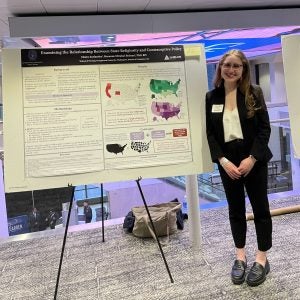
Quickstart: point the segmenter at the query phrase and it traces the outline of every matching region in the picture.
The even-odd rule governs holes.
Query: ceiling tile
[[[0,5],[0,18],[3,19],[8,19],[9,16],[12,16],[12,14],[8,9],[7,7],[1,7]]]
[[[101,12],[124,12],[128,11],[130,12],[135,11],[140,12],[144,11],[149,1],[150,0],[126,0],[128,1],[120,0],[99,0],[98,7],[98,11]]]
[[[0,6],[1,12],[2,14],[4,10],[5,12],[8,11],[7,4],[3,2],[7,2],[6,1],[0,0]]]
[[[48,13],[72,13],[72,12],[76,13],[80,12],[85,13],[97,13],[97,0],[63,0],[64,1],[58,0],[41,0],[43,5]]]
[[[45,10],[43,6],[40,1],[41,0],[26,0],[26,4],[24,0],[7,0],[7,5],[8,11],[9,11],[13,14],[17,14],[15,15],[22,14],[32,14],[45,13]]]
[[[60,7],[54,6],[50,6],[46,7],[46,10],[48,14],[60,14],[58,15],[74,13],[75,14],[83,14],[87,13],[91,14],[97,14],[97,7],[93,6],[94,7],[85,6],[85,5],[83,6],[73,6],[69,7],[69,6]]]
[[[8,25],[8,17],[12,16],[10,15],[12,14],[2,14],[2,12],[0,12],[0,20],[1,20]]]
[[[147,6],[147,10],[149,11],[153,11],[170,10],[168,11],[175,10],[187,10],[196,2],[200,7],[200,4],[198,3],[202,2],[201,6],[205,6],[205,3],[207,3],[207,1],[204,2],[203,0],[202,1],[188,0],[183,1],[181,0],[163,0],[165,1],[159,0],[151,0]],[[212,0],[208,0],[210,1]]]
[[[77,5],[86,6],[97,5],[98,1],[98,0],[61,0],[41,0],[42,4],[46,6],[51,6],[55,5],[64,6],[72,6],[70,5],[79,6]]]
[[[3,36],[9,36],[9,27],[7,23],[5,23],[1,18],[0,20],[0,37]]]

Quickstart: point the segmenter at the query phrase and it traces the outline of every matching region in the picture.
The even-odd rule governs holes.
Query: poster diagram
[[[104,154],[106,168],[127,168],[173,164],[193,161],[192,157],[190,131],[184,62],[164,63],[158,63],[122,65],[101,66],[100,70],[101,94],[103,126],[103,133],[106,150]]]

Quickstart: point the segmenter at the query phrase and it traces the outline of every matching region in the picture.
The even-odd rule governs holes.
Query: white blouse
[[[243,135],[240,122],[238,111],[237,107],[231,111],[226,108],[224,110],[223,118],[224,136],[225,142],[228,142],[237,139],[243,139]]]

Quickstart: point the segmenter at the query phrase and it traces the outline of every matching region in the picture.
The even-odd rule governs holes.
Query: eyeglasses
[[[242,67],[244,66],[241,64],[234,64],[228,63],[224,63],[220,65],[225,69],[229,69],[232,68],[234,70],[238,70]]]

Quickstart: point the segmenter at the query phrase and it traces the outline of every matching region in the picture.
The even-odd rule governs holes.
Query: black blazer
[[[268,112],[266,106],[261,88],[253,85],[252,89],[256,104],[255,107],[260,108],[255,111],[254,117],[248,118],[247,115],[247,110],[245,102],[245,97],[238,89],[237,94],[237,106],[244,140],[245,150],[248,152],[247,155],[252,155],[259,161],[268,162],[273,156],[268,146],[269,139],[271,131]],[[218,158],[224,156],[224,147],[225,143],[224,139],[223,116],[225,104],[225,90],[223,86],[222,87],[216,88],[210,91],[206,94],[206,132],[212,160],[214,162],[218,162]]]

